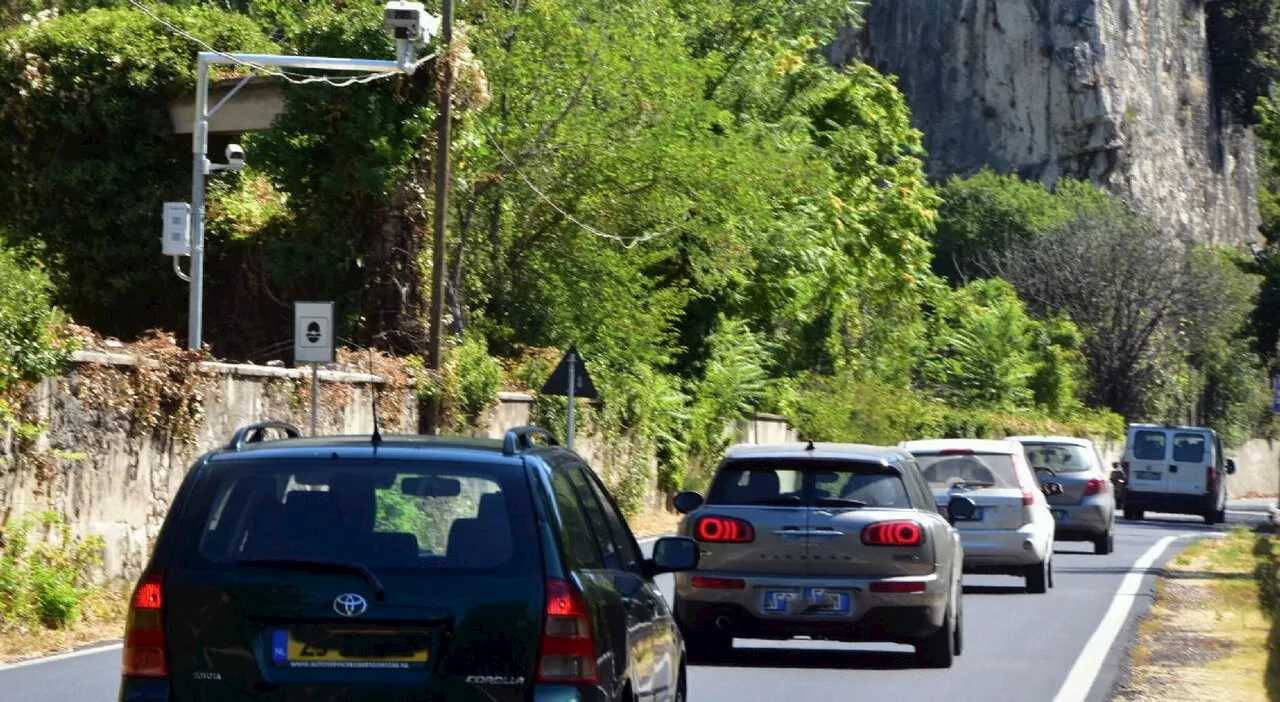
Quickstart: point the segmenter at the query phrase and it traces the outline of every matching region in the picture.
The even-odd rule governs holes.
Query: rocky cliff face
[[[884,72],[896,74],[925,138],[930,175],[970,174],[985,165],[1051,184],[1063,177],[1091,178],[1180,234],[1204,243],[1239,244],[1259,241],[1253,137],[1248,130],[1220,119],[1211,85],[1203,0],[873,0],[862,31],[842,38],[829,51],[836,62],[857,54]]]

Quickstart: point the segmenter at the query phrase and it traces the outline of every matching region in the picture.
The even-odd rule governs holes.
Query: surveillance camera
[[[401,0],[389,0],[384,7],[385,26],[391,31],[395,39],[424,42],[439,31],[440,18],[427,12],[421,2],[405,2]]]
[[[227,146],[225,152],[228,166],[234,169],[238,169],[243,167],[245,159],[245,152],[241,146],[233,143]]]

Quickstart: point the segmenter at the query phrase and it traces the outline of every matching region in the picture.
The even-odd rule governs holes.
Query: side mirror
[[[1125,481],[1125,474],[1122,470],[1116,469],[1111,471],[1110,476],[1110,481],[1116,485],[1122,485]]]
[[[673,502],[675,509],[682,514],[686,514],[697,509],[703,505],[704,501],[702,497],[699,493],[691,491],[685,491],[676,495]]]
[[[699,548],[697,542],[687,537],[660,537],[653,546],[653,556],[650,560],[651,565],[649,569],[651,577],[661,573],[687,571],[697,567],[700,556]]]
[[[1231,475],[1235,474],[1236,470],[1236,462],[1232,459],[1227,459],[1225,469],[1227,474]]]
[[[1061,484],[1054,482],[1045,482],[1042,486],[1042,490],[1046,496],[1050,496],[1061,495],[1063,491]]]
[[[961,495],[956,495],[951,497],[947,505],[948,519],[953,525],[956,521],[966,521],[972,519],[977,512],[977,505],[971,498]]]

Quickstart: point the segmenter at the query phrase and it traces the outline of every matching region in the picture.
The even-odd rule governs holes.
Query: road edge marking
[[[1149,574],[1145,572],[1175,540],[1185,538],[1213,536],[1211,534],[1191,533],[1164,537],[1153,545],[1129,568],[1100,623],[1084,646],[1055,697],[1053,702],[1084,702],[1092,689],[1116,640],[1123,629],[1136,600],[1143,579]]]
[[[122,641],[109,644],[96,646],[53,655],[28,659],[8,664],[0,664],[0,673],[7,671],[45,663],[50,663],[115,650],[122,649]]]

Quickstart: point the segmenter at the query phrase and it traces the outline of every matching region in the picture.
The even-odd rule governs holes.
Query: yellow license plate
[[[272,658],[276,664],[291,667],[349,668],[411,668],[424,666],[428,661],[433,640],[430,634],[422,632],[376,630],[347,630],[333,631],[313,629],[288,630],[278,629],[273,631]]]

